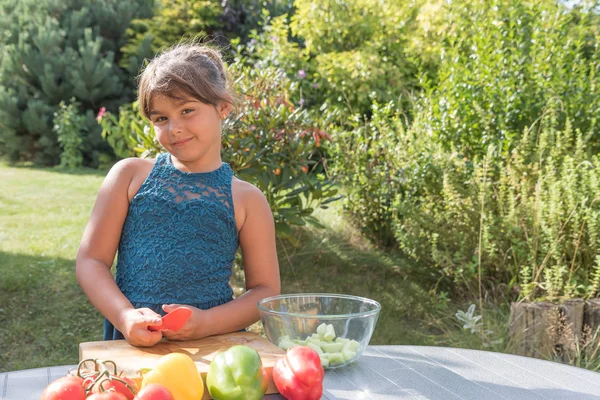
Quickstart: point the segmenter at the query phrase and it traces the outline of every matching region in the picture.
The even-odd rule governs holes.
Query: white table
[[[600,400],[600,374],[586,370],[556,363],[517,356],[482,351],[437,347],[415,346],[369,346],[361,358],[351,365],[339,369],[326,371],[323,399],[382,399],[489,400],[503,399],[518,400],[538,399],[585,400]],[[70,365],[0,373],[0,400],[38,400],[43,389],[53,380],[65,375],[68,369],[76,366]],[[268,400],[282,399],[281,395],[267,395]]]

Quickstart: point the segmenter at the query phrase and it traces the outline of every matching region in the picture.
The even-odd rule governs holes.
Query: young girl
[[[76,261],[76,275],[79,283],[94,306],[105,316],[104,340],[123,339],[136,346],[152,346],[164,337],[173,340],[188,340],[241,330],[259,319],[257,301],[280,292],[280,283],[273,218],[265,197],[259,189],[235,177],[229,165],[221,160],[221,122],[230,113],[233,101],[222,60],[217,52],[199,45],[179,45],[150,62],[140,77],[139,100],[142,113],[153,124],[157,138],[166,151],[154,160],[131,158],[120,161],[113,166],[102,185],[81,242]],[[191,318],[179,331],[150,331],[149,326],[160,326],[160,316],[181,305],[193,310]],[[246,292],[234,300],[229,282],[237,246],[241,248],[246,281]],[[117,249],[116,282],[110,272]]]

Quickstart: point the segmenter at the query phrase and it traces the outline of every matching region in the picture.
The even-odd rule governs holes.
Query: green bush
[[[430,83],[422,81],[426,89],[432,130],[448,148],[454,146],[468,157],[483,156],[490,143],[505,150],[540,117],[549,104],[562,103],[557,116],[560,128],[564,129],[567,115],[572,118],[573,127],[589,134],[594,140],[588,144],[600,150],[597,116],[600,105],[599,78],[600,52],[594,30],[599,17],[589,10],[569,11],[557,2],[541,0],[496,0],[490,1],[465,0],[452,2],[443,9],[452,26],[441,45],[441,60],[437,74]]]
[[[150,9],[148,0],[138,0],[129,2],[88,0],[5,0],[0,5],[0,116],[3,125],[0,131],[0,154],[6,156],[11,160],[31,160],[37,163],[52,165],[59,163],[61,151],[56,134],[52,127],[53,116],[61,101],[69,101],[73,96],[79,102],[88,122],[101,106],[113,108],[130,98],[131,92],[124,87],[125,75],[116,63],[119,59],[118,49],[124,44],[122,37],[131,19],[149,15]],[[84,165],[97,166],[98,152],[107,149],[100,143],[98,129],[91,129],[88,133],[90,141],[82,147]]]
[[[142,67],[145,59],[150,59],[161,50],[185,41],[196,40],[204,40],[213,42],[225,49],[229,49],[230,40],[246,41],[251,31],[259,29],[264,11],[275,16],[292,11],[292,0],[271,0],[267,1],[249,0],[204,0],[200,1],[178,0],[158,0],[152,17],[133,21],[127,32],[127,43],[122,49],[124,56],[120,64],[129,71],[131,77],[135,78]]]
[[[500,0],[489,2],[465,0],[438,5],[443,25],[448,27],[439,44],[440,64],[420,76],[424,91],[416,97],[407,117],[406,107],[373,105],[370,120],[355,115],[333,130],[336,140],[331,148],[333,175],[343,182],[348,192],[346,207],[377,243],[396,244],[439,280],[438,289],[458,295],[478,295],[480,280],[483,289],[502,288],[519,292],[522,298],[557,300],[577,296],[596,296],[600,288],[598,225],[600,209],[597,197],[600,174],[598,167],[598,128],[595,113],[600,107],[597,78],[599,53],[596,39],[598,16],[583,8],[571,11],[553,2]],[[326,50],[337,38],[321,39],[314,33],[314,40]],[[353,32],[342,32],[341,37],[352,43]],[[422,25],[423,7],[415,19]],[[430,47],[431,41],[409,45]],[[437,29],[429,38],[443,34]]]
[[[81,150],[82,140],[81,134],[85,128],[85,117],[77,113],[79,104],[73,98],[68,105],[64,102],[59,103],[59,111],[54,114],[54,126],[53,128],[56,133],[62,150],[60,158],[61,159],[60,166],[67,168],[77,168],[83,166],[83,158]]]
[[[325,98],[330,102],[349,109],[351,113],[365,114],[370,112],[370,107],[373,100],[382,103],[392,101],[406,109],[407,94],[416,88],[416,66],[408,56],[406,49],[410,32],[408,28],[414,21],[416,8],[397,2],[387,2],[384,8],[380,3],[367,0],[323,1],[318,0],[295,0],[296,9],[290,24],[292,34],[305,45],[305,50],[310,56],[314,71],[312,78],[321,86]]]
[[[254,30],[249,36],[251,40],[240,49],[251,65],[258,67],[271,66],[284,69],[287,76],[296,81],[301,89],[298,93],[301,97],[303,106],[318,109],[324,103],[340,108],[348,113],[369,114],[372,101],[383,102],[392,100],[409,111],[408,94],[416,89],[416,64],[407,53],[409,26],[413,23],[417,10],[393,1],[383,8],[373,2],[360,0],[330,1],[296,0],[294,13],[274,16],[267,12],[263,13],[262,30]]]
[[[312,214],[316,207],[327,207],[326,204],[337,199],[336,190],[326,176],[317,172],[317,167],[323,162],[322,149],[330,140],[329,134],[318,127],[326,123],[305,109],[294,106],[290,101],[291,93],[297,89],[294,83],[283,76],[282,71],[271,68],[257,69],[245,66],[244,59],[230,65],[230,71],[236,79],[235,88],[241,99],[235,112],[225,121],[222,154],[224,161],[228,162],[238,177],[255,185],[265,194],[273,212],[278,235],[295,243],[297,239],[293,236],[291,225],[319,224]],[[102,117],[103,134],[116,152],[122,156],[136,155],[146,157],[154,156],[162,150],[154,137],[151,126],[141,117],[137,104],[122,107],[119,117],[109,114]]]
[[[273,18],[268,12],[263,12],[263,28],[260,32],[255,30],[250,33],[250,41],[241,45],[239,40],[233,41],[232,55],[235,60],[244,60],[245,65],[258,69],[274,68],[282,71],[287,79],[293,81],[296,88],[290,95],[290,100],[301,107],[312,109],[320,108],[323,102],[327,100],[324,96],[325,92],[321,88],[316,77],[315,65],[310,60],[310,56],[302,46],[290,36],[291,32],[289,26],[289,16],[285,14]]]
[[[437,171],[433,182],[415,180],[416,187],[414,196],[402,198],[397,209],[396,238],[401,248],[425,265],[435,268],[456,291],[466,288],[474,294],[478,292],[480,272],[485,286],[502,284],[517,289],[523,298],[553,300],[578,296],[592,296],[598,291],[596,258],[598,254],[598,202],[594,201],[598,188],[598,129],[595,112],[600,106],[597,76],[599,54],[593,26],[598,17],[588,10],[569,11],[556,3],[541,1],[503,1],[484,2],[467,0],[449,3],[445,13],[454,23],[441,47],[443,56],[435,80],[423,82],[426,89],[416,108],[421,123],[410,126],[417,136],[432,133],[437,147],[432,147],[434,164],[410,163],[406,170],[420,170],[423,164]]]
[[[473,295],[478,291],[480,272],[484,290],[501,284],[508,289],[518,289],[522,298],[555,300],[574,297],[591,297],[598,293],[598,258],[600,251],[600,158],[591,153],[589,139],[579,131],[574,131],[568,119],[563,130],[557,116],[561,112],[550,110],[534,128],[526,130],[510,151],[504,152],[491,146],[486,156],[470,160],[441,149],[434,155],[436,167],[441,173],[441,187],[421,191],[417,196],[404,198],[399,204],[396,237],[401,248],[424,265],[435,267],[445,283],[458,293],[465,289]]]
[[[347,193],[344,202],[345,209],[368,236],[381,245],[388,246],[394,244],[394,221],[398,219],[397,203],[408,188],[405,181],[406,177],[403,169],[405,160],[401,153],[415,149],[416,143],[410,141],[404,130],[405,122],[403,116],[397,113],[395,103],[389,103],[383,106],[376,104],[372,106],[372,116],[369,121],[357,114],[349,117],[333,130],[334,141],[330,147],[331,161],[331,174],[345,189]]]
[[[274,17],[286,14],[292,14],[294,11],[294,0],[227,0],[222,3],[224,7],[223,14],[221,18],[222,26],[222,32],[230,38],[240,38],[242,42],[246,42],[252,31],[260,30],[262,28],[263,16],[265,12]]]

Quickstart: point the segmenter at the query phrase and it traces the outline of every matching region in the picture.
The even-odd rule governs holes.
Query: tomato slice
[[[149,330],[153,331],[164,330],[168,329],[169,330],[176,331],[182,328],[191,316],[192,312],[190,309],[183,307],[178,307],[173,310],[167,314],[162,318],[162,324],[159,326],[149,326]]]

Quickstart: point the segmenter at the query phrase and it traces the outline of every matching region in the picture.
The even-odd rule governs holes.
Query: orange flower
[[[281,171],[280,168],[276,168],[274,172],[275,175],[280,175]]]
[[[313,131],[313,137],[315,140],[317,148],[318,147],[320,147],[320,143],[321,139],[320,134],[319,135],[318,131]]]
[[[302,166],[301,168],[304,173],[307,173],[309,169],[308,166]]]

